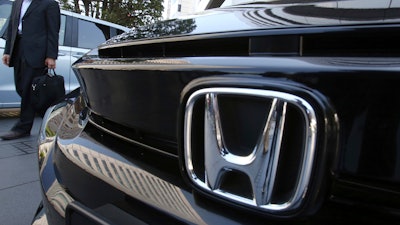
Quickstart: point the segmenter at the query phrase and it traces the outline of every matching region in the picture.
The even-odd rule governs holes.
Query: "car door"
[[[13,69],[5,65],[1,61],[0,70],[0,108],[8,108],[19,107],[20,103],[20,96],[16,93],[15,88],[14,82]],[[8,21],[12,6],[12,2],[8,0],[0,0],[0,56],[2,56],[4,52],[5,44],[5,32],[8,25]]]
[[[79,87],[78,81],[72,70],[71,65],[79,58],[90,50],[113,36],[129,30],[130,29],[115,24],[74,13],[69,11],[61,10],[61,20],[59,38],[59,51],[58,58],[56,62],[56,73],[63,76],[65,80],[65,89],[67,93]],[[0,109],[19,108],[20,106],[20,97],[16,92],[14,82],[13,69],[4,65],[0,65]],[[8,23],[8,19],[11,9],[12,2],[8,0],[0,0],[0,37],[0,56],[3,55],[5,43],[4,33]]]
[[[72,12],[62,10],[62,11],[59,46],[59,55],[57,65],[57,70],[65,79],[65,86],[66,92],[72,91],[80,86],[71,66],[74,62],[90,50],[96,47],[113,36],[128,30],[127,28],[123,27],[100,20],[95,19],[90,17],[86,17]]]

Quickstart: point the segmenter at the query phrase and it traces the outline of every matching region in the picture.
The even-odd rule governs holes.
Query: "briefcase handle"
[[[46,67],[45,69],[45,73],[50,77],[57,76],[57,75],[54,68],[50,69]]]

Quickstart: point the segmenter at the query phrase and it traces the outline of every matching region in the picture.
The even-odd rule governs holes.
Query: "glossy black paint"
[[[151,26],[133,29],[129,32],[111,39],[105,44],[118,44],[130,41],[160,41],[154,38],[167,38],[208,34],[211,35],[223,35],[226,33],[242,31],[275,30],[291,28],[336,26],[339,25],[345,28],[350,25],[367,24],[383,24],[381,23],[393,24],[398,23],[400,18],[398,5],[394,2],[390,1],[380,2],[375,0],[363,5],[356,1],[289,1],[270,1],[224,8],[220,8],[207,11],[186,19],[173,19],[154,24]],[[161,41],[168,42],[168,38]]]
[[[400,132],[399,113],[400,93],[397,87],[400,79],[399,45],[393,41],[400,30],[400,8],[394,4],[384,5],[368,10],[342,6],[351,2],[335,2],[319,1],[315,4],[286,4],[280,5],[256,4],[216,10],[187,20],[175,20],[136,30],[116,38],[81,58],[74,66],[82,87],[81,95],[51,109],[42,129],[39,151],[42,160],[40,176],[44,194],[44,203],[50,224],[61,224],[67,205],[74,200],[93,211],[93,215],[120,224],[106,209],[126,215],[126,221],[137,220],[150,224],[364,224],[396,224],[400,214]],[[229,86],[282,91],[300,96],[311,102],[316,109],[319,126],[317,154],[310,191],[301,210],[283,215],[275,215],[248,208],[217,198],[197,189],[189,180],[183,165],[182,142],[184,105],[189,94],[202,87],[224,87]],[[281,47],[270,50],[258,42],[256,49],[265,48],[261,55],[240,47],[238,52],[223,54],[234,41],[224,46],[212,45],[219,50],[208,56],[206,50],[190,53],[204,40],[238,40],[245,45],[248,40],[272,36],[279,38],[265,39]],[[314,46],[312,54],[304,55],[304,40],[314,41],[325,40],[323,44]],[[341,51],[333,51],[331,37],[341,37],[339,45]],[[184,46],[170,53],[174,46]],[[375,37],[370,44],[366,37]],[[351,43],[358,47],[349,50]],[[215,26],[204,26],[214,21]],[[63,196],[62,204],[57,196]],[[285,18],[277,15],[294,16]],[[290,48],[284,47],[289,42]]]

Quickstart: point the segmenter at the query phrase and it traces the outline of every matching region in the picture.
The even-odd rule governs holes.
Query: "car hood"
[[[129,41],[148,39],[193,35],[230,32],[260,29],[276,29],[292,27],[321,26],[353,25],[357,24],[396,23],[400,22],[400,1],[378,0],[329,1],[323,0],[306,1],[302,0],[277,0],[279,1],[257,2],[208,10],[189,16],[163,21],[144,27],[134,28],[130,31],[107,41],[104,45]]]

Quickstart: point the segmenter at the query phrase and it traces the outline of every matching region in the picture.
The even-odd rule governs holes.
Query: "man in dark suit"
[[[8,27],[4,54],[2,59],[4,64],[14,68],[14,77],[16,89],[21,98],[21,110],[20,117],[18,121],[9,132],[0,136],[4,140],[9,140],[29,136],[33,123],[36,112],[31,104],[31,93],[30,89],[33,78],[42,75],[46,67],[51,69],[56,67],[56,61],[58,54],[58,41],[60,25],[60,11],[59,4],[53,0],[16,0],[13,4]]]

